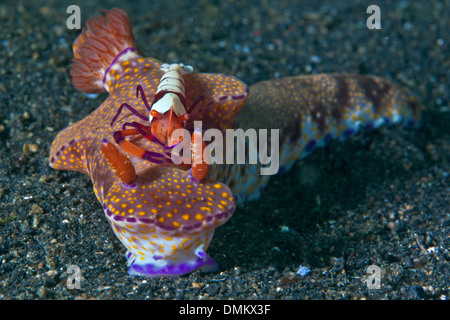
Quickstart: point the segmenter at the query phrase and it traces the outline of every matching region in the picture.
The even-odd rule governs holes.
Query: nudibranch
[[[238,202],[258,198],[260,189],[266,185],[271,176],[258,174],[261,164],[215,164],[210,167],[207,176],[200,180],[193,178],[190,167],[159,161],[167,151],[167,147],[151,138],[147,118],[151,121],[150,107],[143,100],[153,101],[158,89],[163,88],[167,66],[152,58],[144,57],[137,53],[129,19],[124,10],[113,8],[98,18],[87,22],[86,27],[74,43],[74,61],[71,71],[74,86],[84,93],[108,92],[109,96],[100,107],[85,118],[60,132],[51,146],[50,167],[61,170],[75,170],[89,175],[93,183],[94,191],[114,232],[127,249],[127,257],[130,275],[161,276],[180,275],[199,269],[206,271],[218,270],[214,260],[206,253],[215,229],[230,218]],[[249,88],[235,77],[218,74],[185,72],[170,84],[183,83],[183,101],[188,117],[182,118],[184,127],[194,135],[202,134],[194,126],[194,121],[201,121],[203,129],[216,128],[223,132],[227,129],[279,129],[279,163],[281,172],[288,170],[297,159],[307,156],[316,147],[324,145],[333,138],[346,139],[361,130],[369,130],[385,124],[403,122],[411,127],[419,123],[422,106],[408,91],[381,78],[372,76],[333,74],[294,77],[258,82]],[[125,140],[129,133],[140,133],[132,140]],[[167,107],[154,107],[164,113]],[[181,106],[176,116],[182,116],[183,110]]]
[[[224,184],[207,178],[200,180],[194,179],[186,167],[144,160],[132,154],[123,152],[114,139],[114,132],[123,132],[124,124],[137,123],[143,120],[127,107],[122,110],[112,126],[112,122],[122,104],[126,103],[139,113],[148,117],[148,111],[142,101],[142,92],[150,102],[156,93],[162,78],[166,71],[163,64],[152,58],[144,57],[137,53],[128,15],[121,9],[113,8],[101,16],[86,23],[86,27],[74,42],[74,59],[71,71],[72,80],[75,87],[85,93],[109,92],[109,96],[99,107],[84,119],[59,132],[51,147],[50,166],[56,169],[77,171],[90,175],[95,193],[114,232],[127,249],[127,257],[130,275],[162,276],[181,275],[197,269],[212,271],[217,269],[216,263],[206,252],[216,228],[226,222],[234,212],[236,203],[232,191]],[[232,76],[191,72],[183,75],[185,89],[184,104],[189,117],[185,124],[186,129],[194,132],[193,121],[202,121],[204,128],[216,128],[222,130],[233,128],[238,114],[248,97],[248,88],[244,83]],[[164,147],[159,143],[141,137],[133,140],[133,144],[152,155],[164,155]]]
[[[317,147],[323,146],[333,139],[345,140],[361,131],[375,129],[383,125],[389,125],[402,123],[408,127],[418,127],[424,107],[408,90],[380,77],[364,75],[346,74],[319,74],[310,76],[297,76],[259,82],[251,86],[248,101],[240,113],[236,124],[236,128],[249,129],[279,129],[279,172],[287,172],[297,160],[306,157]],[[210,177],[225,183],[233,192],[238,202],[258,199],[262,188],[268,183],[271,175],[260,175],[260,165],[234,164],[224,168],[213,167]]]

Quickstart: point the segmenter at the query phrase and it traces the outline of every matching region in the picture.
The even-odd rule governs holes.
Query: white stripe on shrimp
[[[185,74],[194,72],[192,66],[180,63],[178,64],[165,64],[161,65],[161,70],[165,71],[164,75],[162,76],[157,90],[155,94],[155,98],[151,110],[154,110],[161,114],[163,114],[168,111],[169,111],[172,106],[174,112],[177,117],[186,114],[186,110],[184,105],[185,95],[185,88],[183,76]],[[150,111],[149,122],[151,123],[153,117]]]

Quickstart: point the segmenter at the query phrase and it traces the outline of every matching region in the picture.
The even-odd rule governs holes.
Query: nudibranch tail
[[[299,76],[259,82],[250,87],[250,95],[246,106],[239,115],[237,127],[245,129],[279,129],[279,172],[286,172],[299,159],[306,157],[317,147],[325,145],[333,138],[344,140],[354,135],[360,130],[374,129],[386,124],[403,123],[410,127],[418,124],[423,107],[411,93],[385,79],[373,76],[342,74],[320,74],[311,76]],[[269,176],[259,175],[260,169],[258,165],[233,165],[233,168],[226,171],[222,178],[217,174],[209,176],[223,182],[232,189],[239,201],[257,199],[260,191],[269,181]]]
[[[104,91],[104,77],[109,67],[119,54],[128,50],[135,51],[135,42],[131,27],[131,23],[127,14],[124,10],[118,8],[114,8],[110,10],[102,10],[107,15],[98,17],[86,22],[86,27],[73,43],[74,58],[70,74],[71,74],[73,85],[80,91],[87,93],[96,93]]]
[[[101,150],[104,157],[108,164],[111,168],[115,174],[121,181],[127,185],[132,185],[136,180],[136,172],[134,167],[131,161],[123,154],[110,142],[104,139],[102,143]]]

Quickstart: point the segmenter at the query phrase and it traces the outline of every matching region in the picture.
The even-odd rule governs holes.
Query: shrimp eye
[[[152,117],[160,118],[161,116],[161,114],[155,110],[151,110],[151,113]]]

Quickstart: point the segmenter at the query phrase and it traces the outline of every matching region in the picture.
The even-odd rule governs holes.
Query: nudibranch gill
[[[163,65],[157,60],[139,55],[136,50],[128,16],[122,9],[113,8],[98,18],[87,22],[86,27],[74,43],[74,61],[71,71],[74,86],[84,93],[108,92],[109,96],[100,107],[85,118],[60,132],[51,146],[50,166],[56,169],[79,171],[89,175],[93,183],[94,191],[116,235],[127,248],[127,257],[130,275],[160,276],[179,275],[198,269],[206,271],[218,270],[215,262],[206,253],[215,229],[230,218],[238,202],[257,199],[260,191],[267,183],[271,176],[258,174],[261,165],[237,164],[212,164],[204,180],[193,179],[190,168],[156,160],[167,152],[166,147],[150,138],[143,115],[150,116],[142,97],[153,101],[165,71]],[[403,122],[411,127],[419,123],[422,105],[406,90],[378,77],[357,75],[327,74],[294,77],[264,81],[252,85],[249,90],[245,84],[232,76],[191,72],[183,74],[184,88],[184,106],[189,116],[184,127],[195,134],[193,121],[202,121],[203,129],[216,128],[223,132],[228,128],[279,129],[279,163],[281,172],[289,169],[295,161],[310,154],[315,147],[324,145],[333,138],[345,139],[355,134],[359,129],[368,130],[386,124]],[[127,129],[140,134],[128,141],[138,147],[136,153],[122,152],[132,149],[122,148],[114,138],[114,132],[122,132],[124,138]],[[124,104],[128,105],[118,113],[118,109]]]
[[[125,107],[111,127],[111,122],[117,113],[120,106],[125,103],[141,114],[148,116],[148,111],[136,89],[140,86],[148,100],[152,102],[162,77],[165,73],[160,62],[152,58],[144,57],[137,53],[128,15],[121,9],[113,8],[101,16],[86,23],[86,27],[74,42],[74,59],[71,71],[74,87],[85,93],[109,92],[109,96],[98,108],[85,118],[60,132],[51,146],[50,167],[61,170],[75,170],[89,175],[93,183],[94,192],[101,204],[114,232],[127,249],[127,257],[130,275],[162,276],[181,275],[197,269],[212,271],[217,269],[216,263],[206,252],[216,228],[226,222],[234,212],[236,203],[232,191],[222,183],[205,178],[200,181],[193,179],[186,167],[148,161],[122,151],[114,140],[114,133],[123,130],[126,123],[146,123],[129,109]],[[202,121],[204,127],[223,129],[233,128],[238,114],[248,97],[248,88],[243,82],[231,76],[191,72],[184,75],[185,94],[184,101],[189,118],[186,123],[186,129],[193,131],[193,121]],[[165,151],[161,144],[138,136],[132,141],[136,146],[150,154],[163,155]]]

